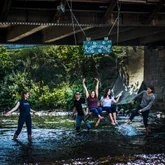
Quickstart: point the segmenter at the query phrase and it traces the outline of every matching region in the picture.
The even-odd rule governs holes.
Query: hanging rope
[[[77,41],[76,37],[75,28],[73,15],[72,6],[72,0],[71,1],[70,5],[71,4],[69,8],[71,13],[71,17],[73,26],[73,31],[74,35],[75,45],[77,45]],[[76,67],[80,66],[79,58],[78,54],[79,54],[77,51],[76,56],[77,64],[78,66]],[[67,0],[68,5],[69,7],[69,2]],[[80,72],[80,74],[81,74],[81,73]]]
[[[109,37],[111,33],[111,32],[113,29],[113,28],[115,25],[118,19],[118,17],[117,17],[110,30],[108,34]]]
[[[119,7],[119,2],[117,1],[118,15],[117,29],[117,44],[118,46],[119,39],[119,35],[120,21],[120,15],[121,3]]]
[[[74,37],[75,45],[77,45],[77,41],[76,37],[75,28],[74,22],[73,15],[71,14],[71,18],[73,27],[73,31]],[[72,0],[71,0],[71,4],[70,13],[73,13],[72,10]]]
[[[68,0],[67,1],[67,3],[71,13],[72,17],[74,18],[82,32],[83,32],[84,36],[87,37],[85,32],[81,26],[80,25],[78,21],[73,13],[71,9],[71,5],[70,7]]]
[[[115,20],[115,21],[112,26],[108,33],[108,35],[109,37],[111,33],[113,29],[113,28],[117,22],[118,20],[118,24],[116,25],[119,25],[119,19],[120,13],[121,3],[119,7],[119,2],[117,1],[118,14],[116,19]],[[118,30],[119,30],[119,29],[118,28]],[[118,35],[117,34],[117,36],[118,36]]]

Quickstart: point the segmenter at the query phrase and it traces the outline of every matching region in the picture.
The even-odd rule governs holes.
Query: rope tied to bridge
[[[73,20],[74,22],[73,17],[77,23],[77,24],[83,33],[85,37],[87,37],[85,32],[81,26],[73,13],[72,9],[72,5],[71,7],[69,3],[68,0],[67,1],[67,3],[70,10],[72,19],[73,21],[72,22],[73,26],[74,26],[73,22],[74,24]],[[73,28],[74,32],[75,33],[75,28]],[[72,2],[72,0],[70,1]],[[73,35],[75,36],[75,34]],[[73,3],[71,3],[71,4],[72,4]]]
[[[120,23],[119,17],[120,19],[120,15],[121,3],[119,7],[119,1],[117,1],[118,14],[115,20],[115,21],[112,26],[108,33],[108,35],[109,37],[113,29],[117,22],[117,44],[118,46],[119,36],[119,24],[120,26],[119,22]]]

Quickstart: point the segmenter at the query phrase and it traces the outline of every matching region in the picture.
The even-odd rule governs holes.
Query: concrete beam
[[[153,5],[157,2],[159,2],[159,0],[151,1],[153,2],[146,0],[118,0],[120,3],[133,4],[138,4],[139,5],[140,4]],[[76,2],[87,3],[106,3],[107,4],[111,1],[113,0],[73,0],[72,1],[72,2]],[[38,0],[34,0],[37,2],[38,1],[43,2],[47,1],[48,2],[52,2],[52,0]],[[25,0],[18,0],[16,1],[24,2]],[[53,0],[54,1],[60,1],[58,0]],[[29,1],[31,0],[26,0],[28,1]],[[116,0],[114,0],[114,1],[118,1]]]
[[[11,25],[0,24],[0,28],[6,28],[10,26]]]
[[[75,33],[75,34],[82,31],[81,30],[78,26],[77,28],[76,26],[75,31],[73,31],[73,27],[50,27],[48,28],[43,30],[43,42],[46,43],[50,43],[61,39],[72,35]],[[82,29],[84,30],[84,31],[89,29],[92,27],[87,27]]]
[[[0,21],[6,21],[7,19],[7,18],[11,4],[12,0],[3,0],[2,2],[1,0],[0,7],[1,5],[0,10]]]
[[[165,3],[165,0],[160,0],[158,4],[155,8],[152,13],[149,17],[145,23],[146,24],[150,23],[153,19],[158,13],[162,8]]]
[[[120,26],[164,26],[165,24],[165,14],[156,15],[153,20],[148,24],[144,24],[144,20],[146,20],[149,16],[149,14],[143,14],[145,15],[140,14],[124,13],[120,13]],[[79,12],[81,13],[76,12],[74,14],[79,24],[90,24],[88,25],[95,24],[102,24],[103,16],[105,14],[101,13],[91,13]],[[50,22],[48,20],[52,19],[52,15],[50,12],[42,11],[34,11],[30,13],[30,10],[29,12],[30,16],[28,17],[29,21],[27,22],[39,22],[46,23]],[[15,13],[11,15],[9,15],[8,20],[8,21],[13,22],[26,22],[26,18],[24,17],[23,16],[23,10],[20,16],[20,14],[19,10],[17,11],[15,11]],[[60,18],[60,24],[70,24],[72,23],[71,19],[70,12],[65,12],[65,14],[64,16]],[[111,22],[109,23],[111,26],[112,22],[114,22],[117,17],[117,13],[113,13],[113,15],[111,15]]]
[[[159,31],[147,36],[143,37],[138,40],[140,40],[140,44],[143,45],[145,45],[151,43],[162,41],[164,40],[165,42],[165,30],[161,30],[163,31]]]
[[[106,9],[106,13],[105,13],[103,18],[103,22],[109,22],[111,18],[112,11],[113,11],[117,4],[117,0],[115,1],[111,1],[107,10]]]
[[[145,27],[141,28],[142,27],[138,27],[133,29],[132,29],[128,31],[126,32],[128,33],[122,32],[120,30],[119,37],[119,42],[118,40],[119,44],[120,42],[124,42],[137,39],[138,40],[140,39],[138,38],[145,37],[154,33],[162,31],[163,28],[149,28]],[[117,34],[116,35],[112,35],[110,38],[115,45],[117,42]]]
[[[91,29],[86,31],[86,35],[92,39],[90,40],[96,40],[101,38],[104,39],[104,37],[107,37],[110,29],[110,27],[106,28],[97,28]],[[86,39],[82,33],[79,33],[77,36],[77,41],[79,44],[82,43],[85,39],[86,41]],[[125,34],[129,31],[135,28],[131,27],[121,27],[120,32],[121,33],[123,32]],[[111,34],[110,38],[109,36],[110,40],[112,35],[116,36],[117,30],[115,27],[111,33]]]
[[[153,33],[162,31],[163,28],[157,28],[151,27],[153,28],[143,27],[144,28],[138,27],[137,28],[131,27],[133,28],[129,27],[121,27],[120,29],[119,36],[119,40],[118,42],[121,43],[132,40],[139,39],[141,37],[143,37],[153,34]],[[107,29],[100,29],[100,33],[99,31],[96,31],[92,33],[87,32],[86,34],[90,37],[91,37],[92,40],[100,39],[102,38],[103,40],[105,36],[106,37],[108,33]],[[114,29],[109,37],[110,40],[112,40],[112,43],[115,44],[117,43],[117,32],[116,29],[115,30]],[[77,37],[77,41],[78,43],[82,43],[82,42],[87,39],[85,39],[82,34],[79,34]]]
[[[87,3],[109,3],[109,0],[72,0],[72,2],[81,2],[84,3],[82,2]],[[34,0],[37,1],[46,1],[50,2],[51,1],[52,3],[52,0]],[[26,1],[24,0],[16,0],[19,1]],[[60,1],[58,0],[53,0],[56,1]],[[28,1],[29,0],[27,0],[27,1]]]
[[[26,26],[22,25],[24,26],[16,26],[9,28],[8,34],[7,37],[7,42],[14,42],[30,35],[34,33],[36,33],[36,32],[48,27],[49,26],[28,26],[24,25]]]

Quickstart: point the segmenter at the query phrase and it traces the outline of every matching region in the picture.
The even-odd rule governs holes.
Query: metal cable
[[[118,46],[119,39],[119,35],[120,21],[120,15],[121,3],[119,7],[119,2],[117,2],[118,13],[118,17],[117,28],[117,44]]]
[[[118,17],[117,17],[110,30],[108,34],[109,37],[111,33],[111,32],[113,29],[113,28],[115,25],[118,19]]]
[[[85,36],[86,37],[87,37],[85,32],[79,23],[72,11],[73,10],[69,10],[71,11],[71,14],[77,23],[79,27]],[[69,9],[71,9],[71,5],[70,7],[68,0],[67,1],[67,2]]]
[[[73,26],[73,31],[74,37],[75,45],[77,45],[76,35],[75,30],[74,21],[72,13],[72,0],[71,1],[71,9],[70,7],[71,18]],[[68,1],[67,0],[67,2],[68,2]]]
[[[111,33],[116,23],[117,23],[117,31],[119,30],[119,21],[120,12],[121,4],[119,7],[119,2],[117,1],[118,14],[116,19],[115,20],[115,21],[112,26],[108,34],[109,37]],[[120,37],[118,35],[117,33],[117,37]],[[117,21],[118,21],[118,22],[117,22]]]

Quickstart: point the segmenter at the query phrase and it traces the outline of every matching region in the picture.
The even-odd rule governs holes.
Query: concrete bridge
[[[108,36],[112,41],[113,45],[163,45],[165,40],[165,0],[13,0],[0,0],[0,44],[12,43],[31,44],[55,44],[57,45],[66,44],[70,45],[75,44],[81,45],[84,40],[89,37],[93,40],[98,40]]]
[[[109,37],[113,45],[145,46],[143,54],[144,56],[144,68],[142,77],[143,77],[145,83],[154,85],[156,89],[158,108],[164,110],[165,108],[165,51],[165,0],[13,0],[0,0],[0,44],[38,44],[64,45],[62,44],[71,45],[73,44],[82,45],[83,41],[90,37],[93,40],[97,40],[104,39],[104,37]],[[136,47],[133,47],[132,55],[137,51]],[[137,67],[137,61],[135,60],[132,65]]]

